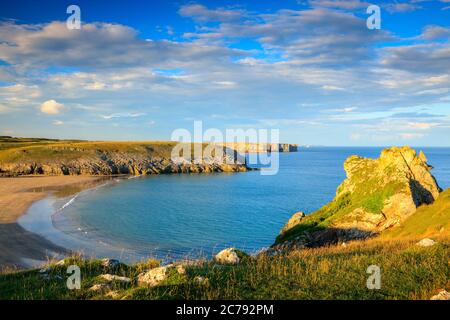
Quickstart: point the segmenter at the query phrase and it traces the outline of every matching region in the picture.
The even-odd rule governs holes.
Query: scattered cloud
[[[388,12],[393,13],[402,13],[414,11],[422,8],[421,6],[414,3],[402,2],[396,2],[392,3],[387,3],[383,4],[383,6]]]
[[[427,40],[433,40],[446,39],[450,38],[450,28],[448,28],[436,25],[429,25],[424,28],[423,32],[419,37],[419,38]]]
[[[59,103],[52,99],[53,100],[48,100],[41,104],[40,107],[40,111],[43,113],[51,115],[59,114],[64,108],[64,105],[60,103]]]
[[[231,10],[223,8],[213,9],[209,9],[203,5],[197,4],[187,4],[189,5],[184,5],[180,8],[179,13],[181,16],[188,17],[192,18],[197,21],[202,22],[216,21],[225,22],[235,21],[241,19],[245,15],[245,11],[233,9]]]
[[[112,113],[114,114],[106,115],[101,115],[101,118],[108,120],[110,119],[121,118],[134,118],[141,117],[147,115],[144,113]]]
[[[345,91],[345,89],[337,86],[329,85],[325,85],[321,87],[322,89],[330,91]]]
[[[351,10],[363,8],[367,8],[371,4],[368,2],[357,0],[310,0],[309,3],[312,7],[322,7],[327,8],[344,9]]]
[[[424,136],[424,134],[414,133],[402,133],[401,132],[400,137],[405,140],[409,140],[423,138]]]
[[[417,106],[448,102],[450,89],[450,28],[444,25],[419,25],[420,34],[405,37],[386,30],[367,30],[365,10],[369,3],[356,0],[312,0],[297,8],[260,12],[230,6],[218,7],[190,3],[180,7],[178,12],[189,27],[161,26],[158,37],[143,39],[138,30],[126,25],[100,22],[83,24],[83,30],[68,31],[64,22],[29,24],[7,21],[0,23],[0,81],[0,111],[11,119],[13,113],[26,111],[44,101],[40,108],[43,113],[56,115],[64,111],[81,123],[123,126],[126,121],[151,126],[156,123],[145,117],[159,119],[169,114],[177,114],[177,119],[164,120],[167,126],[179,126],[178,120],[192,118],[192,114],[202,115],[210,121],[233,123],[242,120],[243,124],[276,127],[321,126],[348,126],[362,130],[350,135],[346,128],[345,139],[364,141],[369,136],[391,135],[400,139],[409,134],[417,137],[448,126],[448,110],[418,110]],[[426,4],[422,1],[394,2],[387,10],[404,15]],[[288,112],[290,119],[279,119],[282,112]],[[152,110],[149,105],[161,106],[160,110]],[[186,30],[184,35],[174,33],[174,27],[177,31]],[[211,111],[224,117],[210,117]],[[53,125],[65,124],[60,120],[54,120]],[[263,120],[254,120],[255,113]],[[70,106],[65,108],[61,101]]]

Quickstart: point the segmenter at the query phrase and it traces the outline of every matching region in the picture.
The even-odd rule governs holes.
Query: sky
[[[195,121],[203,121],[203,129],[279,129],[281,142],[313,145],[344,146],[377,146],[400,145],[425,146],[450,146],[450,0],[405,0],[399,1],[322,0],[172,1],[62,0],[48,1],[17,0],[0,2],[0,135],[99,140],[169,140],[175,129],[193,130]],[[78,5],[81,12],[81,29],[68,29],[66,23],[68,5]],[[368,29],[366,21],[370,15],[366,10],[372,3],[381,7],[381,29]]]

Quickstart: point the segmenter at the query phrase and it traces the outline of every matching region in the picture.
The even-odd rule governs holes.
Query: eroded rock
[[[238,264],[240,261],[240,259],[237,252],[235,248],[228,248],[219,252],[214,258],[217,263],[224,264]]]
[[[106,259],[102,259],[101,264],[103,267],[108,268],[115,268],[119,266],[120,265],[120,261],[114,259],[104,258]]]
[[[142,273],[138,275],[138,284],[140,285],[144,285],[152,287],[160,284],[165,280],[167,279],[170,270],[173,269],[173,265],[167,265],[169,266],[165,266],[154,268],[146,272]]]
[[[99,279],[100,278],[106,281],[110,282],[115,281],[119,282],[130,283],[131,281],[131,279],[127,277],[120,276],[109,274],[101,274],[103,275],[99,275]]]
[[[112,287],[108,284],[96,284],[94,285],[88,289],[89,291],[102,292],[112,289],[110,288]]]
[[[300,212],[295,213],[288,221],[282,229],[280,233],[280,234],[284,234],[285,232],[299,224],[304,217],[305,217],[305,213],[300,211]]]
[[[438,294],[431,297],[430,300],[450,300],[450,293],[445,290],[441,290]]]
[[[425,238],[421,240],[416,244],[419,246],[425,247],[429,247],[435,245],[436,243],[435,241],[429,238]]]
[[[208,286],[209,284],[209,279],[205,277],[201,276],[197,276],[194,278],[194,282],[199,285],[201,285]]]
[[[282,229],[276,241],[276,246],[289,241],[289,247],[317,246],[356,239],[362,239],[374,236],[387,229],[399,225],[416,211],[418,207],[424,204],[430,204],[439,197],[441,189],[430,171],[432,167],[427,162],[426,156],[422,152],[417,155],[416,151],[408,147],[392,147],[382,151],[379,159],[371,159],[358,156],[351,156],[345,161],[344,166],[347,177],[337,189],[335,198],[331,202],[315,212],[305,216],[300,212],[296,213]]]

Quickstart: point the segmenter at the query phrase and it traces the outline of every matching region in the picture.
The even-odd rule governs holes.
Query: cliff
[[[370,237],[390,228],[401,225],[407,218],[414,214],[419,206],[433,203],[438,197],[441,190],[430,171],[432,167],[428,165],[425,155],[421,151],[418,156],[415,151],[408,147],[393,147],[382,151],[379,159],[371,159],[354,156],[349,157],[345,162],[344,167],[347,177],[337,189],[334,200],[317,211],[308,215],[298,213],[291,218],[281,232],[276,241],[276,245],[293,246],[315,246],[358,238]]]
[[[216,145],[221,146],[235,150],[240,153],[252,153],[273,152],[298,152],[298,144],[272,143],[259,143],[237,142],[227,142],[225,143],[216,143]]]
[[[189,173],[212,172],[237,172],[249,170],[243,158],[238,156],[233,150],[225,149],[222,158],[215,157],[182,163],[174,162],[171,158],[171,153],[177,142],[82,142],[60,141],[17,141],[12,145],[0,144],[0,176],[32,175],[105,175],[122,174],[143,175],[165,173]],[[194,154],[195,143],[187,147]],[[207,146],[201,145],[203,149]]]

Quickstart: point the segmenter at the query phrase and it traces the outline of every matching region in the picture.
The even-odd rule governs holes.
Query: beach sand
[[[0,178],[0,270],[13,267],[21,268],[30,266],[30,261],[45,261],[50,256],[54,254],[63,254],[68,252],[66,250],[40,236],[27,231],[17,223],[17,219],[24,214],[32,203],[52,194],[62,197],[77,193],[85,189],[93,187],[100,184],[105,178],[82,176],[51,176],[37,177]]]

